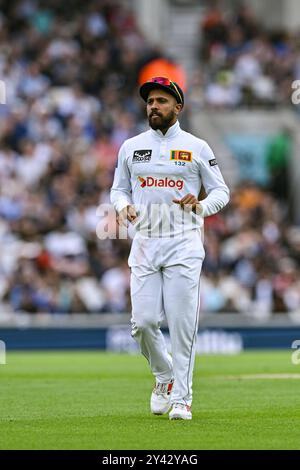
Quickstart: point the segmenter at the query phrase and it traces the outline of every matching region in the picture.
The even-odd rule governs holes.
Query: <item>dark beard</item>
[[[156,122],[152,122],[151,118],[151,114],[148,118],[149,123],[150,127],[154,130],[161,130],[162,132],[167,130],[175,121],[176,114],[172,111],[167,115],[168,116],[162,117],[160,113],[158,118],[154,121]]]

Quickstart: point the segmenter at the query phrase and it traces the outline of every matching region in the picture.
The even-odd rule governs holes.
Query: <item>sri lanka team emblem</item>
[[[171,150],[170,159],[171,160],[176,161],[174,160],[180,161],[191,162],[192,160],[192,152],[183,150]]]

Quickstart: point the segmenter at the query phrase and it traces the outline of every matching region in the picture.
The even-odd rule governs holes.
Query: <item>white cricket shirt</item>
[[[138,214],[138,219],[134,226],[141,236],[152,237],[176,236],[191,230],[200,229],[203,225],[203,217],[213,215],[222,209],[229,201],[229,190],[223,178],[212,150],[206,142],[181,129],[178,121],[163,135],[160,130],[149,130],[125,141],[120,149],[111,192],[111,202],[118,213],[128,205],[134,205]],[[201,203],[203,210],[200,215],[184,211],[179,205],[172,202],[173,198],[180,199],[189,193],[197,197],[203,184],[207,196]]]

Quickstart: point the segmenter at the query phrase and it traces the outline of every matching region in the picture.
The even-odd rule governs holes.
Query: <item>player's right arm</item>
[[[120,211],[117,215],[117,222],[119,225],[123,225],[126,226],[126,221],[128,221],[132,223],[134,223],[135,219],[137,218],[137,214],[135,209],[134,206],[130,205],[128,205]]]
[[[117,162],[115,170],[114,179],[110,194],[111,203],[112,203],[117,213],[117,223],[125,225],[125,221],[133,222],[137,216],[136,212],[132,204],[132,192],[130,174],[126,157],[125,142],[121,147],[119,151]]]

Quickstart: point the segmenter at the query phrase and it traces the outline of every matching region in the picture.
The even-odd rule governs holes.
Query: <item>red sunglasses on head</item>
[[[148,82],[152,83],[156,83],[165,86],[171,86],[174,90],[179,98],[181,104],[182,102],[182,98],[174,82],[165,77],[152,77]]]
[[[166,86],[170,86],[172,82],[167,78],[165,77],[154,77],[149,80],[149,82],[153,83],[157,83]]]

